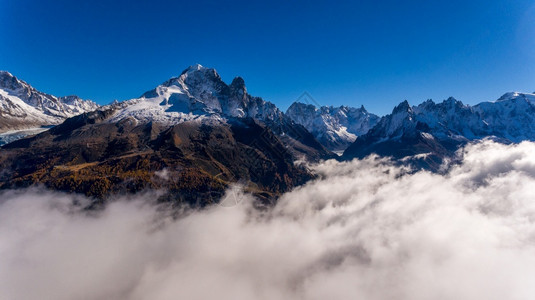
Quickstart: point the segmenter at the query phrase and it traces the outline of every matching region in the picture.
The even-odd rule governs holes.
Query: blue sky
[[[57,95],[75,94],[105,104],[115,99],[124,100],[138,96],[195,63],[216,68],[226,82],[239,75],[244,78],[250,93],[275,103],[284,109],[307,90],[321,105],[363,105],[373,112],[383,114],[390,112],[393,106],[405,99],[414,105],[430,98],[439,101],[453,95],[467,104],[496,99],[507,91],[535,92],[535,1],[520,0],[426,1],[231,1],[64,1],[0,0],[0,69],[7,70],[43,91]]]

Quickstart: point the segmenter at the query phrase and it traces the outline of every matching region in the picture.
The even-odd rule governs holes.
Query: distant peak
[[[512,99],[517,97],[521,94],[518,92],[510,92],[503,94],[499,99],[498,97],[497,101],[504,101]]]
[[[242,96],[246,94],[247,92],[247,90],[245,84],[244,79],[238,76],[234,78],[229,86],[231,93],[240,95]]]
[[[0,88],[15,90],[20,88],[24,86],[31,88],[27,83],[19,79],[10,73],[6,71],[0,71]]]
[[[211,82],[218,85],[224,84],[220,76],[215,69],[211,68],[204,67],[200,64],[196,64],[191,66],[186,69],[177,77],[173,77],[161,84],[164,86],[169,86],[173,85],[180,86],[185,83],[191,86],[196,86],[200,88],[203,82]],[[149,91],[150,95],[154,95],[154,91]],[[147,96],[147,92],[143,95]]]
[[[0,71],[0,79],[2,79],[2,81],[10,80],[13,81],[13,80],[17,80],[16,77],[9,72],[7,71]]]
[[[298,115],[304,112],[310,112],[308,113],[317,112],[318,108],[313,105],[309,104],[306,104],[301,102],[295,101],[288,108],[286,112],[288,114],[296,114]]]
[[[243,78],[239,76],[236,76],[231,83],[231,86],[234,87],[240,88],[245,87],[245,83]]]
[[[6,71],[0,70],[0,76],[3,76],[14,77],[10,72]]]
[[[443,101],[444,104],[449,105],[462,105],[462,102],[453,97],[450,96],[450,97]]]
[[[435,104],[435,102],[431,99],[428,99],[422,103],[426,104]]]
[[[214,69],[207,68],[199,64],[195,64],[190,66],[181,73],[181,75],[190,73],[200,71],[208,70],[212,70]]]
[[[399,113],[402,112],[410,112],[411,110],[410,104],[409,104],[407,100],[404,100],[404,101],[397,105],[393,110],[393,114]]]
[[[315,105],[308,103],[301,102],[299,101],[294,101],[290,107],[308,108],[312,108],[316,109],[317,107]]]
[[[197,64],[192,65],[188,67],[188,70],[200,70],[204,68],[202,65],[197,63]]]

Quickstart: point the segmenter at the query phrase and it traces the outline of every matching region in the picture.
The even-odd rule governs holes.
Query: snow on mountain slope
[[[215,69],[207,68],[200,65],[194,65],[183,71],[181,75],[170,79],[152,90],[145,93],[139,98],[126,101],[119,104],[117,112],[109,121],[116,122],[127,117],[131,117],[140,122],[156,121],[160,123],[174,124],[189,120],[208,118],[219,118],[223,116],[236,117],[249,117],[263,121],[280,122],[285,116],[274,104],[257,97],[250,96],[247,92],[243,79],[239,77],[235,78],[230,85],[225,84]]]
[[[403,160],[407,157],[415,157],[418,161],[418,166],[437,170],[442,162],[442,157],[446,156],[448,152],[444,145],[441,144],[430,131],[430,127],[425,123],[418,120],[414,107],[411,107],[407,101],[404,101],[393,109],[392,113],[383,117],[377,124],[365,134],[361,136],[344,151],[342,158],[348,160],[355,158],[363,158],[374,153],[381,156],[388,156]]]
[[[486,124],[489,135],[496,136],[514,142],[519,142],[525,140],[535,140],[535,95],[519,93],[508,93],[501,97],[496,102],[484,102],[474,106],[473,109],[480,117],[482,121]]]
[[[496,102],[501,102],[514,99],[524,99],[532,103],[535,103],[535,93],[532,94],[528,93],[512,92],[508,92],[500,97]]]
[[[215,70],[197,64],[186,69],[177,77],[173,77],[138,98],[112,104],[101,109],[112,109],[113,113],[106,121],[112,123],[127,120],[138,123],[154,122],[171,125],[193,120],[212,120],[216,122],[225,122],[230,118],[248,117],[262,122],[281,138],[289,142],[301,141],[303,148],[311,147],[324,153],[324,146],[333,151],[345,149],[356,140],[363,138],[358,144],[373,152],[372,144],[378,144],[388,141],[407,141],[422,144],[432,140],[448,149],[471,140],[492,137],[508,142],[518,142],[524,140],[535,140],[535,94],[513,92],[505,94],[496,101],[484,102],[474,106],[465,105],[452,97],[438,104],[430,100],[412,107],[405,101],[396,107],[391,114],[381,118],[368,112],[365,108],[337,107],[318,107],[301,103],[293,103],[285,114],[271,102],[249,95],[242,78],[236,77],[230,84],[226,84]],[[40,92],[7,72],[0,70],[0,133],[9,131],[14,132],[16,137],[25,132],[20,130],[59,124],[67,118],[97,109],[98,105],[90,101],[85,101],[75,96],[57,97]]]
[[[488,126],[473,109],[473,107],[466,105],[452,97],[440,103],[436,103],[431,100],[428,100],[417,106],[413,107],[415,114],[415,118],[419,121],[429,126],[432,134],[441,139],[470,140],[488,135]]]
[[[30,105],[18,97],[9,94],[6,90],[0,89],[0,118],[1,116],[0,125],[3,131],[5,131],[6,127],[9,128],[7,124],[3,124],[9,122],[14,124],[13,128],[22,127],[26,124],[52,124],[61,122],[62,118],[57,116],[47,115],[37,108]],[[15,125],[20,124],[20,127]]]
[[[367,133],[369,129],[376,125],[380,118],[377,116],[368,112],[364,107],[358,108],[343,106],[338,107],[326,106],[319,107],[309,104],[295,102],[286,110],[286,115],[295,122],[302,125],[308,130],[324,145],[331,150],[336,151],[343,150],[359,136]]]
[[[448,153],[452,155],[458,146],[476,139],[490,138],[504,142],[519,142],[525,140],[535,140],[535,103],[533,94],[508,93],[493,102],[484,102],[471,107],[451,97],[438,104],[429,99],[417,106],[411,107],[406,100],[397,106],[392,113],[382,118],[376,126],[348,147],[344,154],[344,158],[362,157],[374,153],[402,158],[407,155],[414,155],[426,153],[434,153],[436,157],[442,157]],[[434,162],[440,162],[438,158]]]
[[[535,100],[534,94],[508,93],[495,102],[483,102],[474,106],[467,105],[451,97],[440,103],[436,103],[431,100],[426,101],[417,106],[410,107],[406,100],[394,109],[392,114],[387,116],[377,125],[384,130],[375,130],[376,134],[381,134],[383,138],[394,138],[403,132],[412,129],[416,121],[425,124],[431,134],[439,139],[473,140],[492,136],[514,142],[525,140],[535,140]]]
[[[100,106],[91,101],[83,100],[75,96],[57,97],[38,91],[27,83],[17,78],[8,72],[4,71],[0,71],[0,132],[5,132],[11,130],[18,130],[44,126],[56,125],[64,121],[66,118],[97,109]]]
[[[447,99],[441,103],[437,104],[429,100],[415,107],[416,118],[420,121],[426,123],[431,129],[434,135],[440,138],[457,138],[470,140],[479,139],[490,136],[508,140],[512,142],[519,142],[523,140],[535,140],[535,95],[530,94],[515,93],[507,93],[494,102],[483,102],[474,106],[465,105],[461,102],[452,98]]]
[[[293,103],[284,115],[274,104],[248,94],[243,79],[237,76],[230,85],[225,84],[215,70],[198,65],[194,65],[182,72],[180,76],[172,78],[138,98],[120,103],[116,113],[109,121],[114,123],[127,118],[143,123],[154,121],[161,123],[174,124],[190,120],[216,119],[223,120],[227,117],[250,117],[268,123],[274,128],[282,128],[281,124],[292,122],[302,125],[323,145],[333,151],[346,149],[358,136],[364,135],[374,128],[374,142],[385,140],[399,139],[411,131],[411,136],[419,132],[419,136],[444,142],[449,146],[492,135],[514,141],[535,136],[535,130],[531,130],[529,107],[533,105],[531,94],[509,93],[505,95],[498,101],[487,104],[483,103],[476,106],[468,106],[452,98],[437,104],[430,100],[412,108],[406,101],[396,107],[392,114],[381,119],[377,116],[368,112],[364,108],[336,107],[318,107],[301,103]],[[530,133],[522,132],[521,127],[529,129]],[[511,104],[518,109],[508,108]],[[283,129],[278,134],[284,135]],[[512,103],[523,103],[524,106]]]
[[[114,111],[108,122],[115,123],[127,120],[141,124],[153,122],[169,126],[192,120],[213,124],[220,122],[225,123],[234,118],[251,118],[262,123],[280,138],[290,151],[294,151],[296,157],[302,156],[320,158],[330,157],[334,155],[320,143],[301,125],[294,122],[272,103],[248,94],[243,79],[239,77],[235,78],[230,85],[226,84],[215,70],[198,65],[194,65],[183,71],[180,76],[169,79],[154,89],[145,93],[139,98],[133,99],[103,107]]]

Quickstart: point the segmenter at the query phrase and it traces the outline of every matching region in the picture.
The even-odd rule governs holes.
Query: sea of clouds
[[[328,161],[314,167],[320,178],[283,196],[272,210],[260,212],[251,207],[252,198],[236,188],[230,189],[223,203],[235,203],[187,213],[177,219],[166,209],[153,204],[154,195],[149,193],[113,201],[103,210],[98,212],[81,209],[88,200],[82,197],[33,189],[3,192],[0,197],[0,299],[234,299],[486,299],[535,299],[535,144],[527,142],[515,145],[503,145],[485,141],[465,147],[462,161],[443,176],[426,172],[409,173],[386,160],[375,157],[345,163]]]

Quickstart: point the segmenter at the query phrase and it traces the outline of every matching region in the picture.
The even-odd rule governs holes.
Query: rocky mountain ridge
[[[55,190],[83,193],[102,201],[112,194],[132,193],[147,189],[164,189],[163,199],[174,203],[201,206],[217,202],[228,186],[235,183],[243,184],[247,191],[255,194],[265,205],[280,195],[314,177],[304,165],[295,164],[296,160],[316,161],[336,157],[327,150],[301,125],[295,123],[273,104],[248,94],[242,78],[235,78],[229,86],[223,82],[215,70],[196,65],[187,69],[178,77],[172,78],[138,98],[101,107],[96,110],[66,119],[63,123],[43,133],[7,144],[0,151],[0,188],[24,187],[39,184]]]
[[[343,155],[345,159],[361,158],[373,153],[400,158],[417,155],[425,155],[436,158],[435,163],[441,164],[441,158],[453,156],[458,147],[474,140],[489,138],[505,143],[516,143],[526,140],[535,141],[535,94],[517,93],[507,93],[494,102],[483,102],[473,106],[467,105],[451,97],[438,104],[429,99],[417,106],[410,106],[406,100],[393,109],[392,113],[382,118],[378,124],[348,147]]]
[[[99,105],[89,100],[83,100],[76,96],[72,96],[58,97],[41,92],[37,90],[27,83],[19,79],[8,72],[4,71],[0,71],[0,145],[18,138],[23,137],[25,132],[40,132],[39,128],[48,127],[59,124],[67,118],[86,112],[92,111],[99,108]]]
[[[429,100],[412,107],[406,100],[396,106],[390,114],[380,118],[361,107],[319,107],[295,102],[284,113],[272,103],[248,94],[243,78],[237,77],[227,85],[215,70],[195,65],[137,98],[100,107],[75,97],[58,98],[39,92],[10,74],[3,73],[1,96],[18,105],[0,118],[0,122],[33,120],[33,111],[39,119],[58,123],[48,131],[7,144],[0,149],[0,189],[44,184],[52,189],[83,193],[102,200],[112,194],[131,193],[149,189],[162,189],[168,191],[162,198],[170,201],[204,206],[219,198],[228,186],[239,182],[265,202],[315,177],[306,167],[295,162],[361,158],[375,153],[435,171],[440,170],[444,161],[452,159],[460,146],[477,139],[490,138],[506,143],[535,140],[535,94],[507,93],[496,101],[469,106],[451,97],[439,104]],[[339,158],[331,150],[344,150],[343,156]]]
[[[286,115],[297,123],[302,125],[315,136],[317,140],[329,149],[333,151],[343,151],[359,136],[365,134],[374,126],[378,123],[380,117],[367,111],[363,106],[356,108],[345,106],[336,107],[330,106],[326,106],[316,107],[315,105],[302,103],[298,102],[294,102],[286,111]]]

